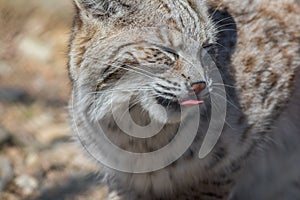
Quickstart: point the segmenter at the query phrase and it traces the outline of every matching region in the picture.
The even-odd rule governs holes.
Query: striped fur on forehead
[[[191,36],[197,39],[197,40],[200,39],[200,41],[206,41],[214,38],[213,37],[207,34],[210,34],[214,32],[213,28],[214,28],[212,23],[209,23],[208,16],[202,15],[198,15],[200,14],[196,12],[188,1],[184,0],[175,1],[171,0],[163,0],[165,4],[169,7],[171,16],[174,19],[178,29]],[[215,42],[213,41],[208,41],[211,42]]]

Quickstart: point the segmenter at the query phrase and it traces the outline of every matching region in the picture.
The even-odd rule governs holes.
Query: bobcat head
[[[78,11],[74,24],[74,31],[71,42],[70,61],[70,75],[74,85],[74,89],[81,108],[91,120],[98,121],[111,112],[112,104],[117,108],[129,100],[129,107],[141,106],[141,112],[145,111],[152,118],[160,122],[170,122],[177,121],[182,113],[187,113],[186,110],[191,110],[186,105],[202,104],[211,89],[212,81],[208,74],[210,69],[204,69],[202,58],[216,40],[215,28],[206,8],[201,1],[138,0],[126,1],[120,0],[116,1],[100,0],[74,0]],[[179,106],[183,105],[182,111]]]

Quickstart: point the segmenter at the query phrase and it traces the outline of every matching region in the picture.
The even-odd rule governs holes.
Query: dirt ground
[[[72,142],[72,134],[69,128],[67,107],[70,90],[70,84],[67,71],[67,57],[68,43],[73,13],[73,6],[71,0],[0,0],[0,199],[7,200],[32,199],[99,199],[106,193],[106,188],[101,186],[98,180],[97,169],[92,162],[83,155],[82,150]]]

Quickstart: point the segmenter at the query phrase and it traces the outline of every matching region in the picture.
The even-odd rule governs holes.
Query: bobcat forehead
[[[97,1],[85,0],[75,0],[78,10],[77,17],[75,18],[74,25],[73,41],[71,45],[75,44],[71,52],[75,55],[71,57],[71,62],[74,58],[74,66],[79,66],[81,59],[80,59],[85,53],[86,47],[91,46],[92,41],[101,40],[131,28],[146,27],[166,27],[187,34],[188,36],[201,43],[208,42],[212,43],[215,42],[216,31],[214,25],[208,15],[207,7],[203,1],[191,1],[179,0],[175,1],[163,0],[148,0],[122,1],[107,1],[101,0]],[[124,10],[124,14],[123,12],[116,13],[116,10]],[[166,12],[165,8],[169,8]],[[149,17],[149,13],[153,13]],[[104,20],[101,16],[105,17]]]

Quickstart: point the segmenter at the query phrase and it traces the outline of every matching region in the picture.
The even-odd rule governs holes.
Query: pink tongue
[[[181,105],[188,106],[190,106],[202,104],[204,103],[204,101],[194,100],[187,100],[189,101],[185,101],[181,103]]]

